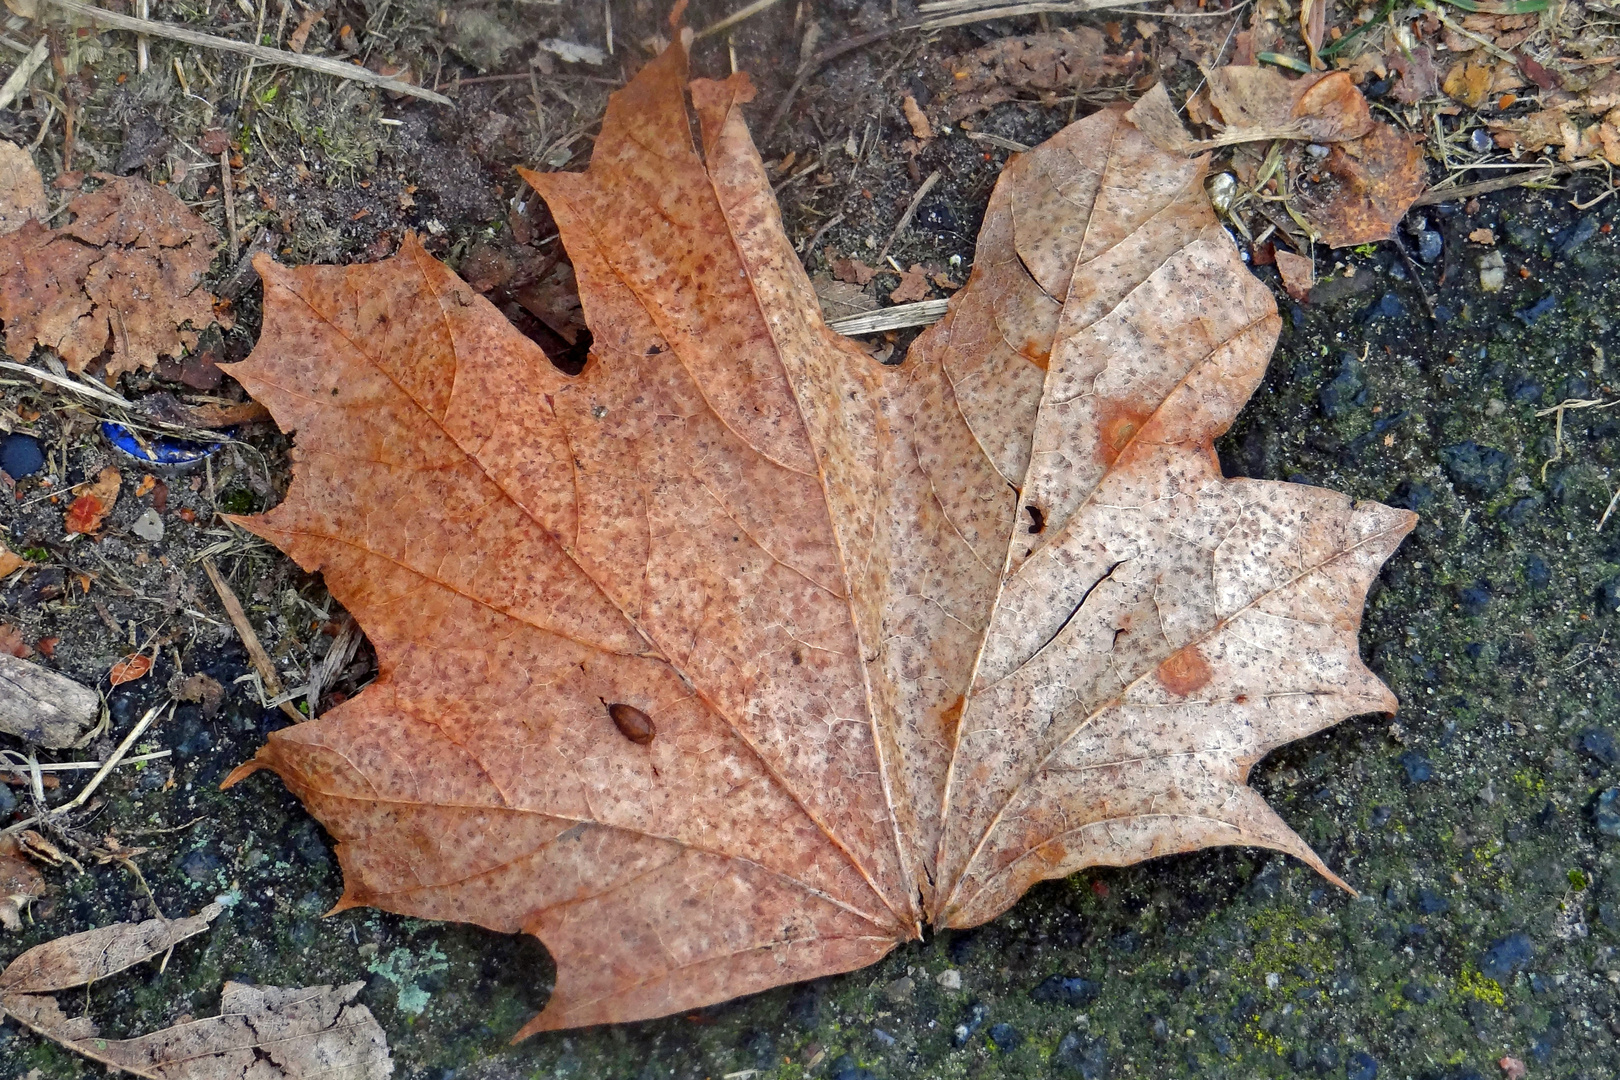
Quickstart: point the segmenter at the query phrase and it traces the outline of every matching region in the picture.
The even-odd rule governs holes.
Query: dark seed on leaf
[[[630,705],[622,703],[611,703],[606,706],[610,716],[621,734],[626,738],[639,745],[649,744],[656,736],[656,728],[651,718],[643,711]]]

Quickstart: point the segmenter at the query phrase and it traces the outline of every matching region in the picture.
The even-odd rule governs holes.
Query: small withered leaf
[[[623,703],[611,703],[607,705],[608,713],[621,734],[627,739],[639,745],[646,745],[652,742],[656,734],[656,728],[650,716],[636,707]]]

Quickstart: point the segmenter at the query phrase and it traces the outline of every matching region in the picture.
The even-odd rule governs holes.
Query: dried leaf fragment
[[[48,993],[94,982],[145,961],[202,932],[224,909],[217,902],[204,907],[197,915],[178,919],[152,919],[137,923],[120,923],[51,940],[25,951],[0,972],[0,995]]]
[[[197,343],[197,332],[215,320],[214,297],[200,286],[219,242],[218,233],[173,195],[138,178],[125,177],[75,199],[69,206],[71,221],[54,231],[33,220],[0,239],[0,318],[7,328],[7,347],[16,359],[25,360],[35,344],[55,350],[70,369],[81,373],[104,352],[110,351],[104,375],[111,380],[123,372],[152,367],[160,356],[177,356]]]
[[[1275,253],[1275,261],[1286,290],[1293,299],[1302,303],[1308,300],[1311,290],[1315,285],[1314,261],[1310,258],[1278,249]]]
[[[933,130],[926,114],[919,105],[914,95],[909,93],[903,96],[902,105],[902,110],[915,137],[922,142],[933,138]]]
[[[27,150],[7,140],[0,140],[0,234],[15,232],[27,222],[44,219],[49,214],[49,204],[40,172]]]
[[[364,982],[335,987],[324,985],[303,988],[258,987],[227,981],[222,992],[219,1016],[191,1021],[124,1041],[101,1038],[89,1017],[68,1018],[53,997],[29,994],[0,995],[0,1007],[31,1030],[107,1067],[160,1080],[328,1080],[383,1080],[393,1072],[384,1032],[364,1005],[351,1003]]]
[[[1213,69],[1208,75],[1209,101],[1226,125],[1218,140],[1221,144],[1277,138],[1319,142],[1337,142],[1365,136],[1373,124],[1367,103],[1348,72],[1338,71],[1290,80],[1274,67],[1234,66]]]
[[[1305,188],[1298,198],[1299,207],[1326,243],[1335,248],[1385,240],[1426,186],[1427,176],[1420,140],[1389,125],[1375,122],[1370,133],[1353,141],[1335,145],[1321,169],[1328,176],[1322,183]]]
[[[2,541],[0,541],[0,579],[5,577],[30,564],[27,560],[16,553]]]
[[[99,472],[95,481],[79,489],[65,516],[65,530],[70,533],[89,534],[98,531],[107,516],[114,509],[119,495],[122,478],[121,472],[115,466],[106,466]]]
[[[1222,843],[1273,847],[1334,875],[1245,781],[1267,751],[1356,713],[1393,709],[1394,697],[1359,660],[1356,633],[1367,586],[1416,518],[1317,488],[1222,477],[1212,446],[1262,379],[1280,324],[1272,294],[1250,274],[1204,195],[1205,161],[1162,152],[1116,108],[1087,117],[1009,163],[991,196],[969,280],[900,366],[889,369],[827,329],[739,112],[753,91],[745,76],[691,82],[697,146],[686,107],[686,52],[677,43],[613,96],[586,173],[522,174],[553,211],[594,341],[584,370],[565,375],[412,237],[382,264],[285,269],[264,256],[265,328],[253,356],[230,370],[298,441],[293,482],[281,506],[240,523],[324,578],[378,649],[378,681],[316,720],[281,730],[226,783],[271,768],[338,840],[346,907],[360,905],[538,935],[557,959],[557,985],[547,1009],[518,1033],[647,1018],[870,963],[930,922],[964,928],[994,918],[1038,880]],[[639,745],[606,707],[619,702],[656,718],[656,738]]]
[[[19,855],[17,842],[14,837],[0,838],[0,923],[5,929],[15,932],[22,928],[21,916],[31,902],[45,895],[45,883],[43,877],[33,865]]]
[[[108,676],[110,686],[117,686],[143,678],[150,672],[154,662],[152,656],[142,653],[134,653],[126,656],[111,666]]]
[[[954,121],[1031,91],[1048,96],[1088,89],[1110,79],[1128,76],[1140,66],[1143,57],[1137,49],[1110,56],[1102,32],[1083,26],[1051,32],[1003,38],[945,62],[953,80],[947,114]]]

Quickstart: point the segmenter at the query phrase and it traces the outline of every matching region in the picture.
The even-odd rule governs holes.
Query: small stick
[[[149,37],[143,34],[137,36],[137,51],[138,73],[142,74],[146,73],[149,67]],[[138,0],[136,15],[143,19],[148,19],[150,15],[150,0]]]
[[[86,786],[72,801],[51,811],[52,816],[64,814],[83,805],[111,771],[116,768],[135,741],[144,733],[163,708],[163,704],[159,704],[148,710]],[[173,701],[165,703],[171,705],[171,717],[173,712]]]
[[[203,558],[202,564],[223,605],[230,620],[247,650],[254,667],[272,697],[279,697],[284,691],[279,675],[252,626],[235,594],[218,570],[211,558]],[[306,718],[285,700],[279,705],[282,711],[296,722],[303,722]]]
[[[878,254],[875,261],[882,262],[900,235],[911,222],[921,202],[941,178],[943,171],[936,169],[925,179],[912,198],[901,218]]]
[[[694,40],[698,40],[724,31],[753,16],[775,5],[780,0],[756,0],[731,14],[720,19],[699,31],[695,35]]]
[[[1605,166],[1607,163],[1599,159],[1589,159],[1562,165],[1553,165],[1532,174],[1520,174],[1444,189],[1432,189],[1419,196],[1411,206],[1418,207],[1432,205],[1531,184],[1565,175],[1572,172]]]
[[[248,63],[242,79],[241,86],[238,97],[244,99],[248,99],[250,83],[257,57],[250,54]],[[257,24],[253,41],[255,45],[262,44],[262,34],[265,16],[265,0],[259,0],[257,19]]]
[[[234,182],[230,165],[230,148],[221,151],[219,157],[229,253],[232,259],[236,259],[239,253],[239,242],[234,203]]]
[[[802,257],[802,261],[808,261],[826,234],[845,219],[844,213],[839,213],[828,220],[814,233],[806,245]]]
[[[888,330],[930,325],[940,320],[945,314],[949,301],[944,299],[933,299],[908,304],[898,305],[834,321],[828,324],[829,328],[846,336],[873,333]]]
[[[41,773],[60,771],[81,771],[101,768],[105,763],[100,761],[88,761],[84,762],[65,762],[61,763],[35,762],[27,766],[15,764],[0,764],[0,772],[22,773],[27,772],[32,768],[37,768]],[[130,764],[170,757],[173,751],[165,749],[124,759],[124,764]]]
[[[367,84],[396,93],[403,94],[446,105],[452,104],[449,99],[429,89],[378,74],[358,65],[340,62],[329,58],[305,55],[232,40],[153,20],[127,16],[92,6],[79,0],[41,0],[43,2],[107,26],[182,42],[200,47],[246,55],[265,62],[300,68]]]
[[[33,75],[48,57],[49,46],[47,37],[42,37],[22,60],[0,88],[0,110],[9,107],[26,87]]]

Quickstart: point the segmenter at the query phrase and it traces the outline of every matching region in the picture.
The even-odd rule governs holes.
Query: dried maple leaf
[[[1271,293],[1250,275],[1203,195],[1204,162],[1162,154],[1115,109],[1082,120],[1010,163],[991,196],[970,281],[898,368],[884,368],[823,324],[737,107],[752,95],[746,76],[691,83],[702,154],[693,148],[683,91],[687,56],[676,44],[613,97],[587,173],[524,174],[550,207],[572,258],[595,345],[584,371],[568,377],[412,238],[385,264],[286,269],[261,256],[266,321],[258,349],[232,372],[296,438],[293,484],[280,507],[239,522],[319,572],[377,646],[378,680],[316,721],[281,730],[226,782],[272,768],[336,837],[346,885],[340,902],[539,935],[558,962],[551,1004],[519,1033],[651,1017],[873,962],[922,926],[983,923],[1039,879],[1221,843],[1274,847],[1336,877],[1248,786],[1249,768],[1275,746],[1396,701],[1359,660],[1356,635],[1366,587],[1415,517],[1315,487],[1222,477],[1212,447],[1261,379],[1280,325]]]
[[[160,356],[177,356],[196,345],[198,332],[216,319],[213,296],[199,285],[220,241],[218,233],[171,194],[135,177],[116,180],[70,203],[72,222],[54,231],[33,220],[0,239],[0,319],[5,323],[8,351],[23,361],[36,344],[55,350],[70,369],[79,373],[105,352],[110,352],[104,375],[111,381],[124,372],[153,366]]]

